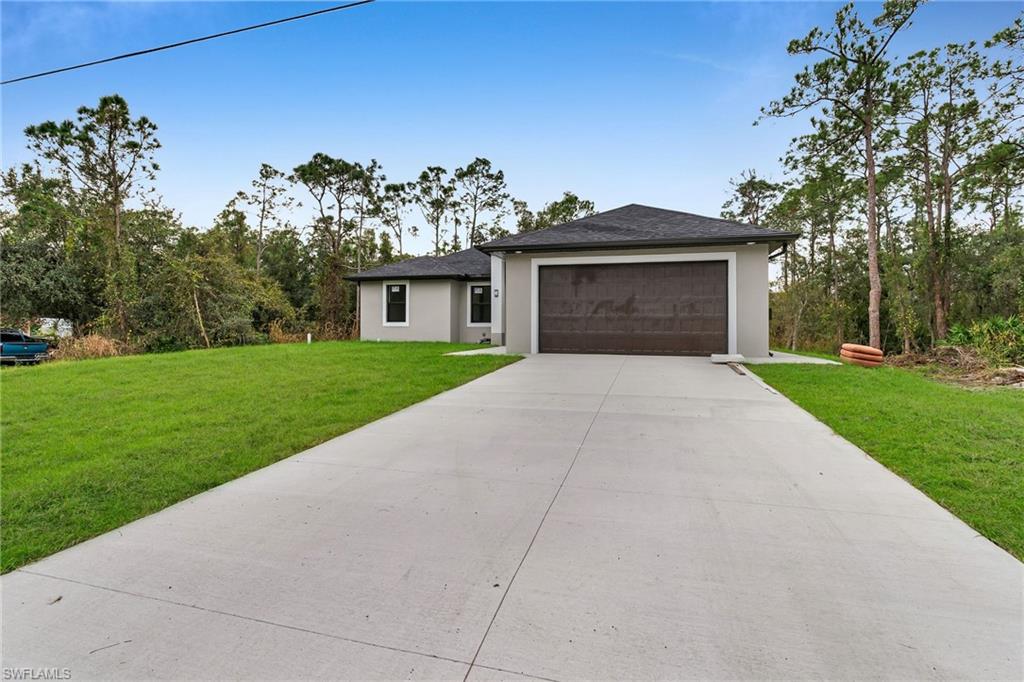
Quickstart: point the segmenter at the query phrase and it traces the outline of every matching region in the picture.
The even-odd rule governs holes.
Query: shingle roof
[[[489,242],[480,247],[484,252],[514,250],[539,250],[624,247],[641,245],[690,245],[755,242],[784,242],[797,238],[797,233],[774,230],[724,219],[701,216],[689,213],[634,204],[625,206],[534,232],[521,233]]]
[[[444,256],[422,256],[386,265],[349,276],[345,278],[352,281],[371,280],[379,280],[395,278],[410,279],[466,279],[490,277],[490,257],[475,247]]]

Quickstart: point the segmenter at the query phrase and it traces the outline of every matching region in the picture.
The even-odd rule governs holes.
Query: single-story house
[[[415,258],[362,272],[348,278],[359,283],[361,339],[431,340],[504,344],[511,353],[608,353],[706,355],[722,353],[761,357],[768,355],[768,323],[769,259],[783,252],[799,234],[681,212],[633,204],[538,231],[508,236],[448,256]]]

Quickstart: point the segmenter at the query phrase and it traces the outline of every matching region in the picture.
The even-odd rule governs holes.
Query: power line
[[[175,48],[281,24],[369,4],[376,0],[359,0],[353,2],[253,25],[147,49],[141,50],[93,61],[1,81],[0,85],[5,85],[93,66]]]

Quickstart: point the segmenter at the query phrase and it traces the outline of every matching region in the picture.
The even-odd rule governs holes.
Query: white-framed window
[[[382,282],[382,316],[383,326],[409,326],[410,286],[408,280]]]
[[[491,323],[491,301],[492,293],[490,282],[486,281],[468,282],[467,287],[467,327],[489,327]]]

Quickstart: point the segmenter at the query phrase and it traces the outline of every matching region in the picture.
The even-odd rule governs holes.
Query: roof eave
[[[535,245],[498,244],[494,245],[485,244],[476,248],[486,253],[503,252],[526,252],[592,250],[634,248],[686,246],[742,245],[752,243],[779,243],[793,241],[799,237],[799,233],[780,232],[766,235],[711,238],[653,240],[627,240],[592,242],[577,242]]]
[[[393,274],[385,275],[365,275],[357,274],[344,277],[345,280],[354,282],[367,281],[412,280],[451,280],[462,281],[477,280],[485,278],[490,279],[490,272],[483,274],[462,274],[456,275],[446,274],[414,275]]]

